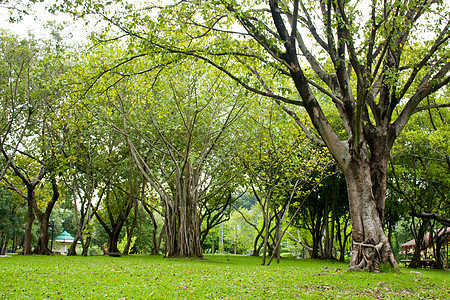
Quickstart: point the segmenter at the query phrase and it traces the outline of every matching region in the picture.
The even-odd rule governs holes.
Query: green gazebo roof
[[[55,241],[68,242],[72,242],[74,240],[74,236],[73,238],[67,231],[64,231],[62,234],[54,238]]]

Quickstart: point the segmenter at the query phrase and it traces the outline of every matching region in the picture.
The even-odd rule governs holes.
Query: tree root
[[[386,253],[387,256],[383,261],[382,250],[385,245],[384,240],[377,244],[375,242],[373,239],[369,239],[364,242],[359,243],[357,242],[353,242],[353,248],[357,247],[357,251],[356,255],[358,263],[349,267],[346,271],[360,271],[377,272],[381,272],[380,266],[384,261],[388,261],[398,272],[398,266],[393,255],[392,251],[387,251],[390,253]]]

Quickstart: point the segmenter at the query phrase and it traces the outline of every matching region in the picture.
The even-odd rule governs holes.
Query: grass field
[[[284,259],[279,265],[261,266],[259,258],[244,256],[205,256],[205,260],[193,259],[166,259],[159,256],[133,256],[115,258],[105,256],[89,257],[42,256],[12,257],[0,258],[0,299],[165,299],[349,299],[450,299],[450,272],[446,271],[401,269],[400,273],[387,272],[382,274],[374,274],[354,272],[345,272],[346,264],[325,261]]]

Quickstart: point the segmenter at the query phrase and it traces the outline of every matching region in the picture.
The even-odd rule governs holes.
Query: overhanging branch
[[[417,217],[425,219],[431,219],[435,220],[439,222],[443,225],[446,226],[450,226],[450,218],[446,218],[435,213],[422,213],[412,212],[411,215]]]

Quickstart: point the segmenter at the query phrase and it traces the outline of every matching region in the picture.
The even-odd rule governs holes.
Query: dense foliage
[[[97,24],[87,42],[70,48],[59,33],[60,27],[53,25],[50,40],[20,36],[1,30],[0,83],[0,180],[0,251],[51,254],[51,237],[67,229],[75,238],[68,251],[69,255],[149,253],[167,256],[201,257],[208,252],[261,255],[265,264],[286,255],[343,260],[351,258],[351,268],[375,271],[385,262],[397,267],[398,235],[423,239],[424,232],[450,225],[449,185],[450,181],[448,106],[450,17],[448,5],[440,1],[411,1],[392,5],[373,1],[366,17],[364,4],[352,1],[185,1],[170,5],[96,1],[62,1],[46,8],[54,13],[70,14],[76,19]],[[443,241],[437,240],[434,255],[440,258]],[[443,259],[436,259],[438,268],[444,267]],[[22,7],[33,7],[34,0]],[[12,7],[18,3],[6,1]]]

